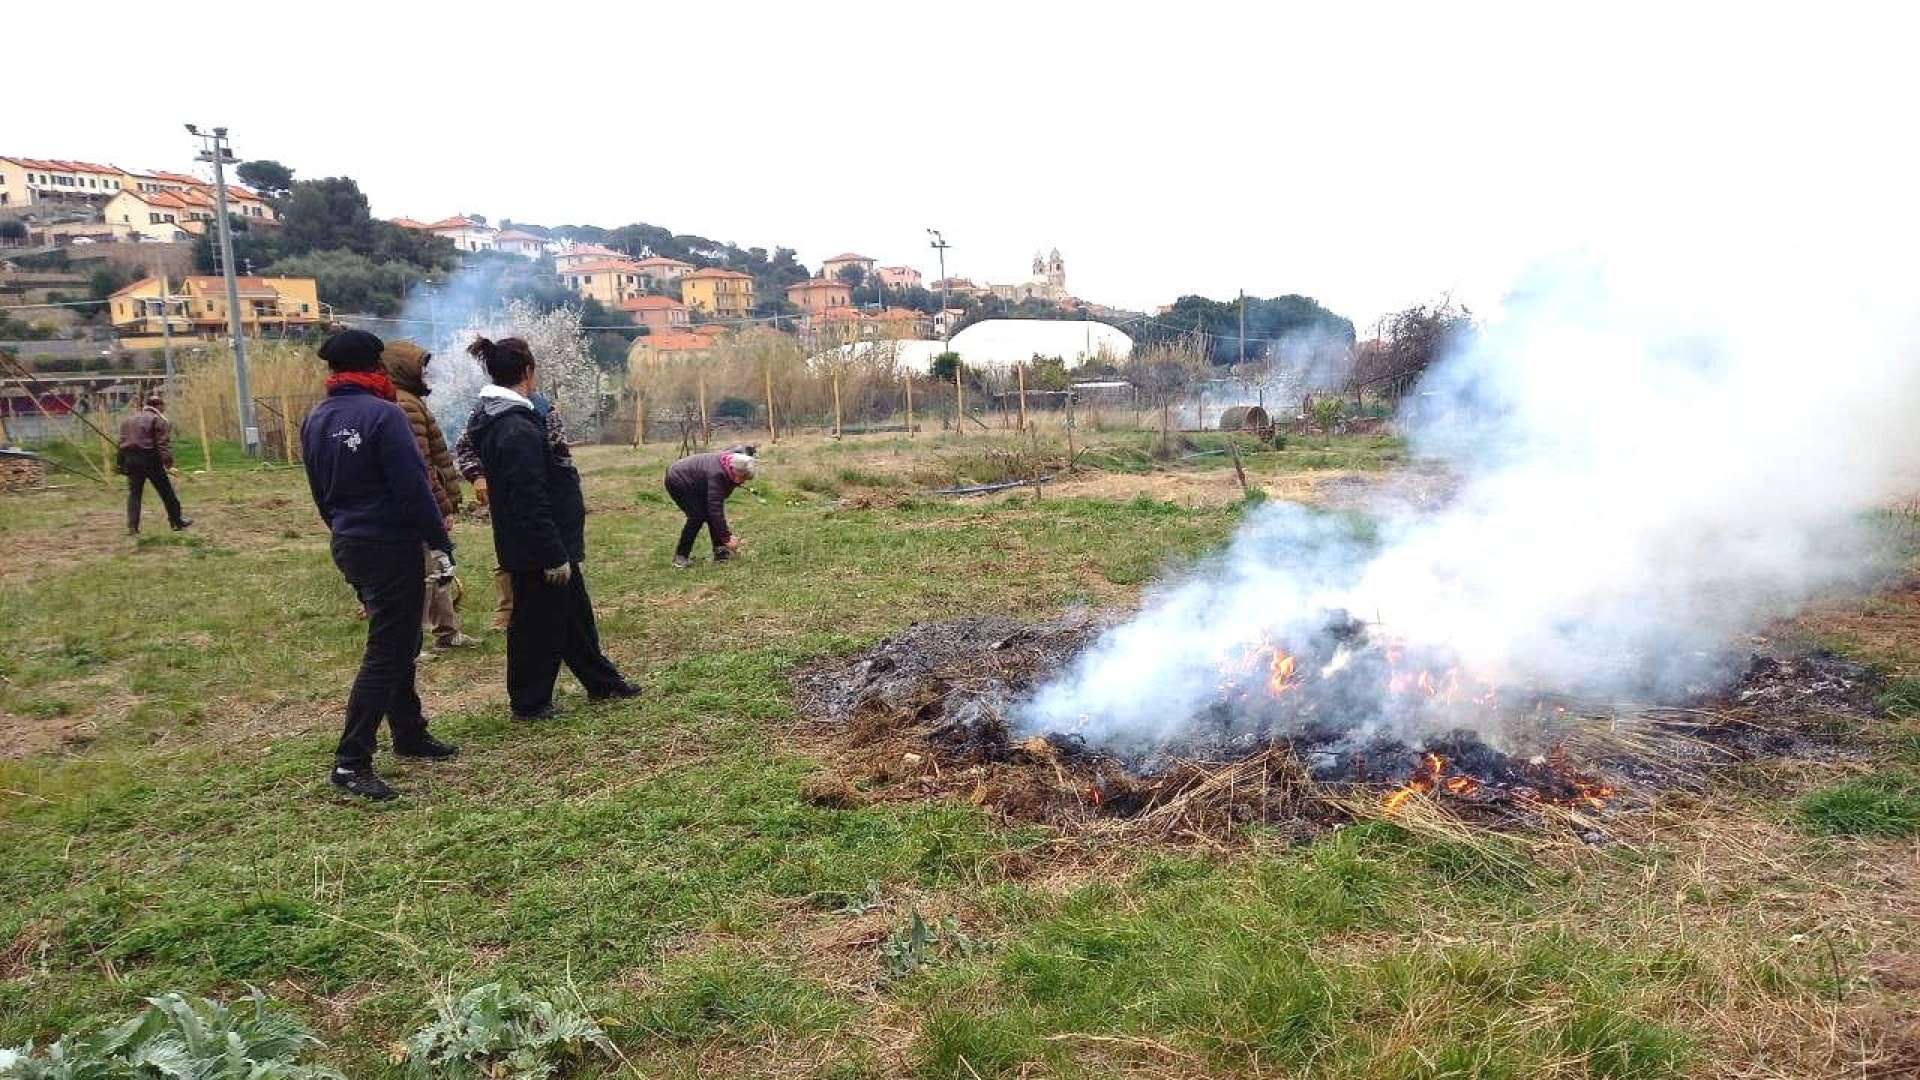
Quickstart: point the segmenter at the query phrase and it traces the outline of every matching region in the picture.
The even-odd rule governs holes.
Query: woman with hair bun
[[[552,452],[543,423],[529,399],[536,384],[537,361],[523,338],[477,339],[467,349],[485,368],[492,383],[481,390],[479,407],[471,423],[472,443],[488,481],[493,533],[498,563],[512,576],[514,604],[507,628],[507,686],[514,716],[529,721],[553,716],[553,690],[563,661],[594,700],[631,697],[638,694],[601,650],[595,620],[580,564],[585,560],[584,528],[585,506],[577,472]]]

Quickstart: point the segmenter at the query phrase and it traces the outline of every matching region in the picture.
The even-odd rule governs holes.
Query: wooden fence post
[[[843,433],[843,422],[839,372],[837,368],[832,372],[832,390],[834,410],[834,427],[833,436],[836,441],[841,440]]]
[[[1026,398],[1026,388],[1024,376],[1025,364],[1019,364],[1017,368],[1018,392],[1019,396],[1018,409],[1018,431],[1024,432],[1027,427]]]
[[[912,371],[907,371],[904,376],[905,392],[905,414],[907,434],[910,439],[914,437],[914,424],[912,394]]]
[[[634,423],[633,446],[637,448],[645,443],[645,420],[646,402],[643,394],[636,398]]]
[[[771,369],[770,363],[765,370],[765,385],[767,420],[770,444],[777,444],[777,431]]]
[[[705,380],[703,375],[697,379],[697,388],[699,415],[701,431],[701,443],[703,447],[709,444],[711,440],[711,428],[707,408],[707,396]]]
[[[112,425],[111,409],[105,394],[96,395],[96,410],[102,420],[99,429],[102,435],[102,462],[103,472],[110,476],[113,472],[112,453],[116,448],[113,437],[107,434]]]
[[[209,437],[204,405],[204,401],[196,399],[196,411],[200,444],[203,454],[203,471],[210,472],[212,467],[212,463]]]
[[[954,383],[956,394],[956,409],[955,428],[956,434],[964,434],[964,392],[962,382],[962,366],[957,362],[955,366]]]
[[[297,459],[294,419],[288,395],[282,394],[278,397],[283,430],[283,446],[286,463],[292,465]]]

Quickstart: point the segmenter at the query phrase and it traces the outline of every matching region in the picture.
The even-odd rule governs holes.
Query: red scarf
[[[326,380],[326,388],[328,392],[344,387],[351,386],[358,387],[389,401],[397,400],[393,383],[384,371],[349,371],[332,373]]]

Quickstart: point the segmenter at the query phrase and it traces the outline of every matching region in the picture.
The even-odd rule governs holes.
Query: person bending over
[[[595,701],[638,694],[602,651],[583,573],[585,504],[577,471],[550,450],[544,426],[529,400],[536,382],[537,364],[526,341],[515,337],[494,341],[481,337],[468,350],[483,363],[493,384],[481,390],[481,408],[469,428],[487,480],[496,556],[512,578],[513,608],[507,627],[507,685],[512,712],[519,719],[536,720],[552,716],[554,685],[562,661]]]
[[[666,472],[666,491],[686,517],[674,554],[673,566],[683,569],[689,567],[692,548],[703,526],[708,530],[716,561],[726,561],[739,548],[740,537],[731,531],[725,512],[725,503],[732,493],[755,475],[756,465],[752,446],[736,446],[720,452],[693,455],[675,462]]]
[[[330,369],[325,398],[307,415],[300,432],[303,461],[315,505],[330,531],[332,560],[367,607],[367,639],[363,658],[348,697],[343,734],[336,749],[331,783],[349,793],[375,800],[393,799],[396,793],[375,773],[372,763],[381,718],[387,719],[397,756],[430,759],[452,758],[458,749],[431,736],[415,683],[427,582],[422,567],[422,547],[432,552],[437,579],[451,579],[453,546],[429,486],[426,464],[418,451],[407,416],[395,402],[395,390],[381,367],[382,340],[369,332],[349,329],[333,333],[318,349]]]

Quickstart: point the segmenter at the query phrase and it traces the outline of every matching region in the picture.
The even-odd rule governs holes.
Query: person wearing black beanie
[[[437,760],[454,756],[458,749],[431,736],[415,684],[426,583],[422,570],[422,544],[437,564],[436,579],[452,580],[452,545],[407,416],[395,402],[395,388],[381,366],[382,340],[369,332],[349,329],[330,335],[317,351],[333,372],[326,381],[327,396],[309,413],[301,428],[302,455],[314,502],[330,531],[332,559],[367,608],[368,635],[364,656],[347,701],[344,728],[329,781],[337,788],[371,800],[392,800],[396,794],[372,769],[382,717],[389,725],[396,755]]]

